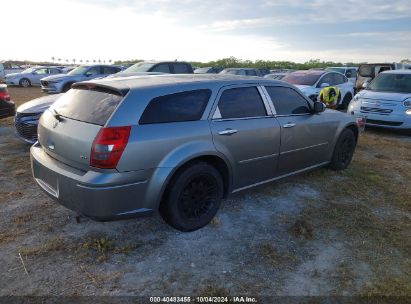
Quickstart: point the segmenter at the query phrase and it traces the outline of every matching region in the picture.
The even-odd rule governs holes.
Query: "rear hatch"
[[[87,84],[88,85],[77,85],[76,88],[70,90],[55,102],[42,116],[39,122],[38,131],[39,136],[38,140],[44,151],[54,158],[68,165],[84,171],[88,170],[90,154],[93,141],[101,128],[105,125],[122,100],[125,93],[109,88]]]

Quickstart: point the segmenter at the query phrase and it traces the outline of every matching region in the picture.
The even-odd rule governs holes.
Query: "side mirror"
[[[314,101],[313,113],[320,113],[325,111],[326,107],[324,103],[316,101],[315,103]]]
[[[351,78],[352,77],[352,73],[349,71],[345,73],[347,74],[345,75],[347,78]]]
[[[320,87],[323,88],[331,86],[327,83],[321,83]]]
[[[368,85],[369,87],[369,82],[367,81],[363,83],[362,86],[363,89],[367,89]]]

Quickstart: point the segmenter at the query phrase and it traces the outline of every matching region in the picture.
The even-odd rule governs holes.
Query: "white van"
[[[5,75],[12,73],[18,73],[24,70],[24,69],[17,65],[13,64],[9,62],[0,62],[0,81],[4,81],[5,77]]]

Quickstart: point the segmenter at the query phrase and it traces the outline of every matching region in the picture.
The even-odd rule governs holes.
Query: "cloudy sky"
[[[405,58],[411,58],[411,9],[410,0],[338,0],[157,0],[14,0],[1,2],[2,44],[0,51],[0,60],[16,59],[23,60],[51,60],[51,56],[64,59],[91,60],[95,59],[108,60],[142,59],[207,61],[232,56],[244,59],[287,60],[299,62],[315,59],[349,62],[398,61]]]

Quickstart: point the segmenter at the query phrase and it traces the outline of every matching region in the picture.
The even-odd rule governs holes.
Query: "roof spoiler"
[[[102,84],[98,84],[91,82],[81,82],[77,83],[73,83],[72,88],[76,89],[87,90],[102,92],[125,97],[124,96],[128,93],[129,89],[118,89],[111,86],[109,86]]]

